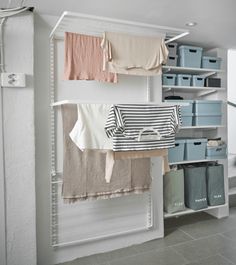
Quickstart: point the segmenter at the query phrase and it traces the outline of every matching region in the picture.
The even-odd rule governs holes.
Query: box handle
[[[172,44],[169,44],[168,47],[173,48],[176,46]]]
[[[173,77],[172,76],[168,76],[165,78],[169,79],[173,79]]]
[[[201,145],[203,143],[199,142],[194,142],[194,145]]]
[[[179,143],[175,143],[176,148],[178,145],[179,147]]]
[[[198,51],[194,49],[189,49],[189,52],[194,53],[196,53]]]
[[[169,56],[169,59],[174,60],[175,60],[175,57],[173,57]]]
[[[199,77],[197,79],[198,81],[202,81],[204,79]]]
[[[218,151],[222,151],[222,148],[216,148],[216,153]]]
[[[190,78],[188,77],[182,77],[183,80],[188,80]]]
[[[216,63],[216,60],[212,59],[210,59],[209,62],[212,63]]]

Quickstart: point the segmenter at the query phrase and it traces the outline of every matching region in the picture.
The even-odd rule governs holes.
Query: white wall
[[[38,255],[38,264],[41,265],[53,264],[73,259],[78,257],[111,250],[157,238],[163,236],[162,183],[160,161],[156,159],[154,173],[156,177],[154,181],[155,194],[155,220],[158,220],[158,224],[153,231],[144,232],[126,236],[116,237],[116,238],[62,248],[53,249],[50,245],[50,188],[50,152],[49,148],[50,144],[50,123],[49,118],[50,110],[49,106],[50,102],[49,97],[49,41],[48,37],[51,29],[55,24],[57,18],[50,16],[42,16],[36,15],[35,62],[36,109],[36,182],[37,204],[37,233]],[[61,80],[63,65],[63,43],[58,43],[57,47],[58,59],[58,66],[57,70],[60,93],[59,96],[63,98],[71,98],[75,96],[87,100],[95,100],[100,95],[99,101],[115,99],[119,100],[145,101],[146,83],[145,78],[135,78],[131,81],[125,77],[121,79],[120,85],[116,86],[106,85],[100,83],[79,81],[75,82],[62,82]],[[156,87],[152,91],[152,95],[153,99],[161,101],[161,96],[160,77],[152,83]],[[78,225],[74,229],[72,235],[75,239],[80,240],[79,234],[83,235],[83,227],[78,221]],[[126,203],[130,202],[128,196],[120,201]],[[132,222],[133,216],[127,215],[127,222]],[[64,210],[68,213],[69,206],[64,206]],[[136,204],[130,199],[134,207],[137,207],[138,199]],[[65,232],[69,234],[65,231],[59,231],[61,236]],[[119,226],[119,224],[114,222],[114,226]],[[106,228],[106,224],[104,222],[104,232]],[[93,222],[90,218],[89,222]],[[75,238],[75,234],[79,235]],[[77,89],[77,96],[75,92]],[[99,204],[106,204],[104,202]]]
[[[6,23],[4,34],[5,38],[5,59],[7,72],[21,72],[27,75],[27,88],[3,88],[3,109],[4,143],[5,181],[6,213],[7,265],[32,265],[36,264],[36,235],[35,212],[35,150],[34,139],[34,97],[33,74],[34,52],[33,46],[34,38],[34,24],[33,15],[30,11],[22,15],[8,19]],[[0,263],[2,264],[2,257],[0,257]],[[3,177],[1,175],[1,183]],[[1,241],[5,239],[1,238]]]

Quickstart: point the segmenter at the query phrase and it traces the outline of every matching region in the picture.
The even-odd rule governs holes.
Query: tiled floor
[[[231,208],[229,218],[218,220],[204,213],[199,213],[172,219],[167,219],[165,222],[165,238],[157,240],[150,241],[143,244],[106,253],[83,258],[61,264],[59,265],[229,265],[236,264],[236,208]]]

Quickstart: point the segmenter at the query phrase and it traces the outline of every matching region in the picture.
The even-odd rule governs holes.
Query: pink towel
[[[84,35],[73,33],[65,32],[65,50],[64,73],[64,79],[69,80],[96,80],[106,82],[110,82],[117,83],[117,75],[103,70],[103,53],[101,45],[102,38],[98,37]]]

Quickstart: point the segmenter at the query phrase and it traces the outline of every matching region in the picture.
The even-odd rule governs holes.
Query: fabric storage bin
[[[183,45],[179,47],[179,66],[183,67],[200,68],[201,66],[202,50],[204,50],[200,47],[196,47],[192,46]]]
[[[226,151],[227,147],[224,143],[224,145],[216,146],[207,146],[206,153],[206,158],[209,159],[214,158],[221,159],[226,158]]]
[[[185,160],[204,160],[206,156],[206,153],[207,139],[203,138],[199,138],[197,139],[186,139],[185,148],[185,157],[184,155]]]
[[[185,144],[185,140],[183,139],[176,139],[175,142],[175,147],[171,148],[168,149],[168,157],[169,163],[179,162],[184,160],[184,154]]]
[[[220,69],[221,62],[221,58],[217,57],[215,57],[203,56],[202,59],[202,68],[211,69]]]
[[[222,111],[222,101],[220,100],[195,100],[194,103],[194,113],[199,115],[204,114],[217,114],[221,115]]]
[[[221,125],[221,121],[222,115],[220,114],[202,114],[195,113],[193,117],[193,126],[219,126]]]
[[[191,75],[183,74],[178,74],[177,77],[177,85],[180,86],[190,86],[191,82]]]
[[[176,74],[163,74],[162,77],[162,81],[163,85],[167,85],[174,86],[176,83]]]
[[[206,176],[206,169],[205,165],[200,167],[185,167],[184,170],[185,193],[185,206],[194,210],[198,210],[200,209],[207,208],[208,204],[207,203],[207,197]]]
[[[168,213],[172,213],[185,210],[184,197],[184,173],[183,169],[179,169],[181,170],[171,171],[165,174],[163,179],[164,187],[164,211]]]
[[[204,87],[204,84],[205,78],[197,75],[193,75],[192,78],[191,85],[195,87]]]
[[[178,56],[176,55],[169,55],[168,54],[167,61],[166,65],[169,66],[177,66],[177,60]]]
[[[191,126],[192,126],[193,117],[193,113],[181,113],[182,127]]]
[[[187,103],[189,104],[185,106],[181,106],[181,116],[187,114],[192,114],[193,112],[193,108],[194,100],[181,100],[167,99],[169,100],[165,100],[165,102],[170,102],[176,105],[180,104],[181,103]]]
[[[224,169],[223,165],[219,164],[219,165],[208,166],[206,170],[207,193],[208,205],[211,206],[225,204],[225,198],[224,179]]]
[[[206,78],[205,81],[205,86],[208,87],[221,87],[221,79],[219,78]]]
[[[172,42],[167,44],[166,45],[166,46],[169,52],[169,55],[176,55],[177,53],[177,43]]]

